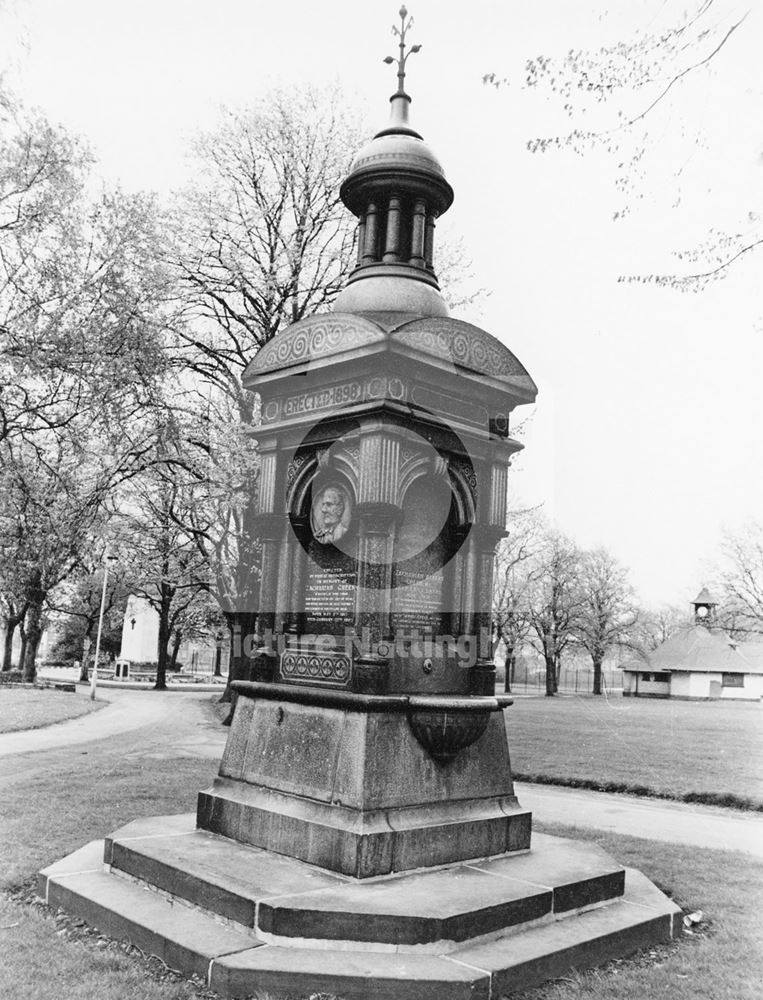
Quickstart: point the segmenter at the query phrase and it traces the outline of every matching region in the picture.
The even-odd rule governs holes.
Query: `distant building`
[[[717,627],[715,611],[717,603],[705,587],[694,600],[694,624],[675,633],[663,643],[644,660],[633,660],[623,664],[623,695],[630,696],[714,700],[761,700],[763,696],[763,643],[736,642]]]
[[[157,612],[145,598],[130,595],[124,615],[120,653],[115,670],[117,676],[130,677],[133,672],[131,668],[137,665],[156,664],[159,630],[159,617]],[[197,675],[214,674],[218,669],[224,676],[228,671],[229,653],[226,631],[225,636],[210,634],[207,638],[182,641],[178,653],[178,663],[184,675]]]
[[[127,660],[133,662],[156,662],[159,630],[159,616],[146,599],[131,594],[128,599],[123,621],[119,660]]]

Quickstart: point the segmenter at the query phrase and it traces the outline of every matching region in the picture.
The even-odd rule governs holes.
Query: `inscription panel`
[[[417,480],[407,492],[404,502],[404,516],[396,542],[392,603],[392,626],[394,632],[440,632],[443,620],[445,593],[445,565],[449,557],[447,530],[451,500],[450,486],[445,476]]]
[[[268,423],[281,419],[288,419],[325,410],[331,410],[368,401],[388,398],[397,401],[405,399],[407,394],[406,386],[401,379],[395,377],[375,376],[364,381],[350,381],[287,396],[279,400],[275,399],[267,402],[263,410],[263,422]]]
[[[396,631],[439,631],[443,608],[444,572],[442,567],[432,572],[428,572],[423,559],[420,557],[398,567],[396,575],[396,586],[394,594],[393,626]]]
[[[354,624],[357,583],[357,569],[354,559],[330,545],[321,545],[313,541],[309,546],[305,577],[304,596],[305,631],[323,634],[344,634],[345,629],[351,628]]]

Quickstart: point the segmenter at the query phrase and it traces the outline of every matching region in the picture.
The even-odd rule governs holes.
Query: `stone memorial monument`
[[[137,821],[42,872],[41,895],[183,970],[199,972],[221,993],[294,997],[322,991],[342,997],[497,997],[571,968],[589,965],[671,937],[677,908],[638,872],[628,872],[593,845],[531,834],[531,817],[514,795],[508,743],[511,697],[496,694],[489,631],[495,543],[505,534],[507,478],[511,456],[521,447],[510,434],[511,413],[536,397],[535,384],[513,353],[491,334],[449,316],[435,272],[435,223],[454,198],[442,166],[410,122],[405,80],[409,18],[401,8],[397,91],[392,94],[390,122],[359,152],[340,193],[358,223],[358,261],[332,312],[311,316],[282,331],[255,356],[243,380],[262,400],[257,528],[261,542],[261,592],[250,681],[235,682],[237,705],[217,778],[199,797],[197,815]]]

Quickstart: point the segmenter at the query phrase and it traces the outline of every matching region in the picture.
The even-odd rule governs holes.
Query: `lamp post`
[[[116,562],[116,557],[106,554],[104,561],[104,574],[102,590],[98,625],[94,660],[92,669],[90,697],[92,701],[95,699],[97,680],[97,671],[98,667],[104,612],[109,569],[109,563]]]

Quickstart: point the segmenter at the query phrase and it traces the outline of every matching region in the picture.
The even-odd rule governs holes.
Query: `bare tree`
[[[186,528],[210,566],[208,584],[229,624],[232,645],[230,679],[242,676],[248,665],[234,633],[253,634],[258,602],[259,548],[254,529],[258,465],[255,443],[248,433],[260,421],[256,397],[242,388],[241,375],[258,350],[284,326],[330,306],[352,266],[355,221],[339,199],[339,188],[361,139],[357,119],[339,92],[310,90],[271,93],[252,107],[226,113],[219,127],[196,142],[197,182],[178,199],[170,260],[185,307],[184,322],[176,324],[174,354],[186,392],[179,421],[185,429],[184,474],[196,500],[187,506]]]
[[[329,306],[339,292],[351,266],[355,224],[339,198],[339,187],[359,143],[359,125],[339,92],[310,90],[268,93],[255,107],[226,112],[220,126],[194,143],[198,180],[179,198],[172,263],[179,277],[183,296],[197,322],[177,329],[183,364],[237,402],[242,421],[252,423],[255,400],[241,388],[240,375],[256,353],[282,327]]]
[[[644,658],[679,630],[689,625],[692,621],[687,611],[677,607],[668,605],[663,605],[658,608],[640,609],[629,644],[638,654]]]
[[[4,449],[0,506],[0,578],[6,591],[19,596],[18,600],[27,609],[23,619],[26,640],[23,667],[25,679],[34,680],[35,658],[43,628],[43,616],[48,595],[72,573],[78,563],[80,553],[97,527],[102,511],[105,484],[97,472],[83,468],[80,456],[49,448],[43,452],[20,449],[17,441]]]
[[[596,49],[572,49],[560,57],[542,55],[526,60],[521,86],[550,95],[572,128],[527,140],[528,151],[539,154],[567,149],[582,156],[592,150],[604,150],[615,163],[615,188],[619,201],[612,220],[624,219],[643,196],[641,187],[648,172],[649,152],[665,147],[654,140],[655,118],[671,104],[684,99],[681,131],[693,132],[694,147],[701,142],[702,121],[687,125],[685,93],[693,83],[733,55],[734,42],[744,28],[751,8],[720,0],[694,0],[675,14],[667,4],[661,4],[640,30],[614,44]],[[674,250],[683,271],[671,274],[659,273],[624,275],[618,280],[661,284],[684,290],[700,290],[711,280],[725,276],[732,264],[761,245],[763,236],[758,225],[749,228],[750,217],[732,222],[722,230],[710,225],[707,238],[699,246]],[[679,188],[692,153],[682,156],[671,172]],[[515,82],[492,71],[484,75],[484,83],[499,87]]]
[[[723,538],[720,567],[718,573],[722,598],[720,612],[721,623],[737,638],[749,638],[760,640],[763,636],[763,523],[751,522],[736,532],[727,532]]]
[[[580,599],[579,584],[580,553],[570,539],[556,531],[546,529],[540,547],[533,559],[528,589],[530,623],[545,664],[546,680],[546,696],[552,696],[556,693],[562,654],[574,638],[576,619]]]
[[[157,667],[155,689],[166,689],[166,672],[171,655],[170,643],[174,633],[180,629],[193,604],[205,589],[208,567],[192,536],[181,526],[187,518],[188,496],[176,474],[177,465],[171,460],[173,448],[172,440],[162,437],[157,446],[159,453],[156,464],[130,482],[121,499],[122,511],[115,524],[121,562],[126,568],[126,582],[130,592],[145,599],[158,614]]]
[[[530,634],[532,627],[530,608],[530,595],[533,559],[536,555],[541,543],[541,527],[536,509],[513,512],[509,517],[507,537],[500,542],[497,549],[493,596],[493,632],[497,641],[503,641],[506,655],[505,668],[505,689],[510,692],[513,681],[517,653]]]
[[[602,694],[602,666],[607,653],[631,638],[638,616],[634,601],[634,592],[627,580],[627,572],[606,549],[599,548],[583,553],[580,561],[577,585],[577,604],[575,616],[574,633],[576,639],[590,655],[593,663],[593,694],[598,695]]]

